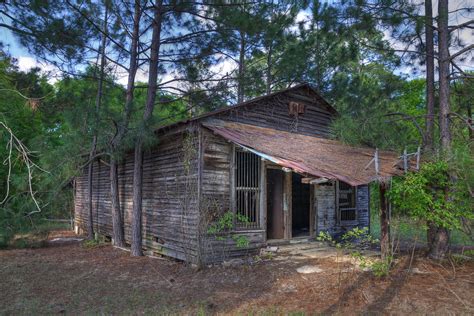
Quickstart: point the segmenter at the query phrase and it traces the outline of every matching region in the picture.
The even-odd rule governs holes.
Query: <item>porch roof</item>
[[[399,156],[395,153],[387,151],[378,151],[378,175],[375,169],[374,163],[368,165],[374,157],[375,149],[363,147],[357,147],[346,145],[338,141],[298,134],[233,122],[211,121],[202,124],[215,133],[232,142],[248,149],[260,156],[269,160],[281,166],[289,168],[297,172],[315,177],[343,181],[353,186],[367,184],[375,180],[403,174],[403,172],[399,166]]]

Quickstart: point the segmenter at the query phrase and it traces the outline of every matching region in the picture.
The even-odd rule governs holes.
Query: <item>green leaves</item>
[[[240,214],[235,214],[230,211],[228,211],[218,218],[218,220],[209,226],[207,232],[208,234],[213,235],[216,240],[223,241],[229,236],[235,243],[237,248],[246,248],[249,244],[249,239],[244,235],[240,235],[237,233],[233,232],[234,224],[234,219],[241,223],[248,223],[249,221],[247,217]]]
[[[452,179],[451,175],[451,171],[447,162],[443,161],[436,161],[423,164],[419,172],[411,172],[402,178],[393,180],[392,187],[388,193],[389,198],[395,207],[399,210],[418,220],[429,221],[434,223],[438,226],[450,229],[458,229],[462,228],[462,219],[474,219],[472,199],[465,189],[463,181],[459,179]]]
[[[422,141],[422,135],[424,124],[424,82],[420,80],[406,81],[402,78],[395,75],[382,64],[370,64],[353,70],[353,75],[348,75],[343,73],[336,75],[338,93],[335,97],[337,109],[342,114],[333,124],[332,129],[335,137],[349,144],[359,144],[386,149],[396,150],[400,152],[405,148],[415,151]]]

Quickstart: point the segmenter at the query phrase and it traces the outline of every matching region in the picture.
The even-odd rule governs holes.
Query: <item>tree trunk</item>
[[[434,63],[434,35],[432,9],[432,0],[425,0],[425,28],[426,62],[426,112],[427,116],[425,121],[426,127],[423,143],[424,148],[424,152],[430,154],[434,153],[434,132],[435,110],[435,101],[434,70],[435,72]],[[436,226],[431,222],[427,222],[427,242],[430,253],[435,239],[436,230]]]
[[[433,259],[439,260],[444,258],[449,248],[449,239],[450,235],[449,230],[443,227],[436,227],[434,230],[433,239],[434,239],[432,248],[430,250],[429,257]]]
[[[154,15],[151,47],[147,97],[143,119],[143,128],[137,137],[135,145],[134,160],[133,187],[133,204],[131,230],[131,256],[142,256],[142,192],[143,184],[142,180],[143,170],[143,137],[148,128],[148,124],[152,116],[156,98],[158,73],[159,55],[161,36],[162,12],[162,0],[156,3],[154,9]]]
[[[437,226],[431,221],[427,221],[427,238],[428,254],[432,253],[435,246],[435,242],[436,236]]]
[[[90,161],[88,167],[88,176],[87,180],[88,186],[88,199],[87,228],[87,239],[91,240],[94,239],[93,218],[93,199],[92,201],[93,195],[92,185],[93,177],[92,175],[93,171],[93,161]],[[96,139],[94,135],[93,141],[92,148],[90,152],[90,159],[92,158],[95,153],[95,141]]]
[[[443,155],[449,154],[451,147],[451,138],[449,117],[450,113],[449,92],[450,92],[449,81],[449,66],[450,62],[449,57],[449,41],[448,18],[448,0],[439,0],[438,7],[439,16],[438,17],[439,56],[439,119],[441,143],[441,151]]]
[[[449,66],[450,62],[449,57],[449,41],[448,18],[448,0],[439,0],[438,5],[438,18],[439,74],[439,120],[441,143],[441,153],[443,158],[447,159],[451,149],[451,139],[449,115],[450,115],[449,90]],[[433,228],[434,232],[432,237],[433,244],[430,248],[429,257],[436,259],[444,258],[449,246],[449,232],[446,228],[440,227]],[[450,199],[451,192],[446,192],[445,199]]]
[[[120,204],[118,182],[118,160],[117,155],[124,137],[127,131],[132,110],[134,94],[135,78],[137,70],[137,61],[138,53],[137,53],[139,37],[139,27],[141,15],[141,5],[139,0],[136,0],[134,6],[134,16],[133,31],[131,39],[130,57],[130,61],[125,104],[122,122],[118,127],[117,134],[111,142],[111,149],[112,153],[111,157],[110,166],[111,196],[112,215],[114,239],[115,245],[122,247],[125,245],[122,214]]]
[[[238,87],[237,98],[237,102],[240,103],[244,101],[244,97],[245,91],[244,87],[245,69],[245,33],[241,31],[240,34],[240,46],[239,57],[238,78]]]
[[[93,216],[93,205],[92,198],[93,193],[92,189],[93,173],[93,163],[92,158],[95,157],[98,138],[99,115],[100,115],[99,111],[102,99],[103,89],[104,73],[106,58],[105,54],[105,50],[107,35],[108,11],[108,7],[109,6],[105,5],[104,24],[104,29],[102,35],[100,51],[100,70],[99,75],[98,88],[95,103],[95,112],[94,133],[90,152],[89,157],[90,162],[88,168],[88,199],[89,197],[88,206],[88,239],[94,239]]]
[[[434,151],[434,130],[435,108],[435,101],[434,70],[435,72],[434,63],[434,38],[432,8],[432,0],[425,0],[425,23],[426,37],[425,41],[426,47],[426,112],[427,110],[425,139],[424,143],[425,151],[432,152]]]
[[[267,59],[266,81],[266,94],[270,94],[272,89],[271,90],[272,76],[272,59],[273,47],[272,42],[269,46],[268,50]]]
[[[119,198],[118,175],[118,167],[116,159],[111,159],[110,164],[110,173],[111,195],[112,221],[113,227],[113,244],[120,247],[124,247],[125,243],[123,225],[123,221]]]
[[[381,226],[380,241],[381,253],[382,259],[387,258],[390,254],[390,229],[388,203],[386,193],[388,186],[386,180],[382,180],[379,185],[380,203],[380,228]]]
[[[469,125],[473,125],[472,107],[471,104],[472,101],[468,99],[466,99],[467,105],[467,113],[468,121]],[[474,141],[474,131],[473,129],[468,127],[469,139],[470,143]],[[472,147],[473,148],[474,150],[474,147]]]

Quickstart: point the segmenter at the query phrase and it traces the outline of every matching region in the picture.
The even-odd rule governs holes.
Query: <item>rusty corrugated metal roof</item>
[[[219,121],[220,122],[203,123],[203,125],[224,138],[237,144],[248,148],[266,158],[284,167],[290,168],[299,173],[330,179],[335,179],[343,181],[354,186],[369,183],[378,179],[403,174],[397,165],[399,157],[396,153],[385,151],[378,151],[379,163],[379,174],[376,173],[374,165],[367,166],[374,157],[375,149],[350,146],[337,141],[320,138],[239,123]]]

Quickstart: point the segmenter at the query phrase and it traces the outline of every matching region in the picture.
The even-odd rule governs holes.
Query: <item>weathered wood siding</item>
[[[322,184],[314,185],[314,198],[315,200],[313,204],[315,208],[314,213],[316,217],[315,221],[316,223],[316,235],[320,232],[324,231],[332,234],[336,233],[336,193],[335,182],[328,182]]]
[[[158,137],[159,143],[151,149],[145,152],[143,166],[143,245],[145,249],[190,262],[198,262],[198,241],[197,237],[199,220],[197,187],[198,179],[198,139],[195,133],[170,133]],[[94,162],[93,193],[94,228],[101,234],[112,236],[109,168],[104,163]],[[133,164],[133,154],[127,154],[119,168],[119,191],[124,220],[124,225],[126,241],[130,243],[130,224],[132,208]],[[85,231],[87,222],[87,171],[76,179],[75,214],[76,224]]]
[[[320,231],[328,232],[331,234],[339,234],[356,227],[362,228],[369,227],[370,212],[369,207],[369,192],[368,185],[357,186],[356,195],[357,222],[353,224],[344,224],[338,223],[337,218],[336,186],[338,182],[329,182],[324,184],[314,185],[314,202],[313,204],[315,208],[314,213],[316,217],[315,234],[317,235]]]
[[[370,198],[369,185],[362,185],[357,187],[357,199],[356,206],[357,210],[358,226],[360,229],[365,227],[369,228],[370,222],[370,212],[369,208]]]
[[[110,193],[109,170],[108,166],[103,163],[96,161],[93,165],[92,191],[93,215],[94,230],[104,235],[110,236],[112,233],[112,229],[110,207]],[[87,174],[88,171],[86,167],[83,174],[75,179],[75,223],[82,229],[87,230],[88,197]]]
[[[211,223],[217,219],[226,212],[231,211],[231,182],[232,144],[227,141],[223,138],[214,134],[203,127],[202,132],[202,150],[203,162],[201,180],[201,198],[200,203],[201,227],[201,259],[203,263],[217,262],[233,258],[256,253],[260,247],[264,246],[265,236],[265,230],[236,231],[218,238],[207,234],[207,229]],[[248,247],[237,247],[235,240],[231,236],[236,237],[240,235],[245,236],[249,243]]]
[[[302,88],[297,90],[276,95],[271,97],[260,99],[245,106],[240,106],[220,114],[215,115],[214,118],[270,128],[312,136],[325,137],[329,136],[329,126],[335,114],[327,108],[324,101],[306,88]],[[289,103],[294,101],[305,105],[305,112],[296,116],[289,114]]]

